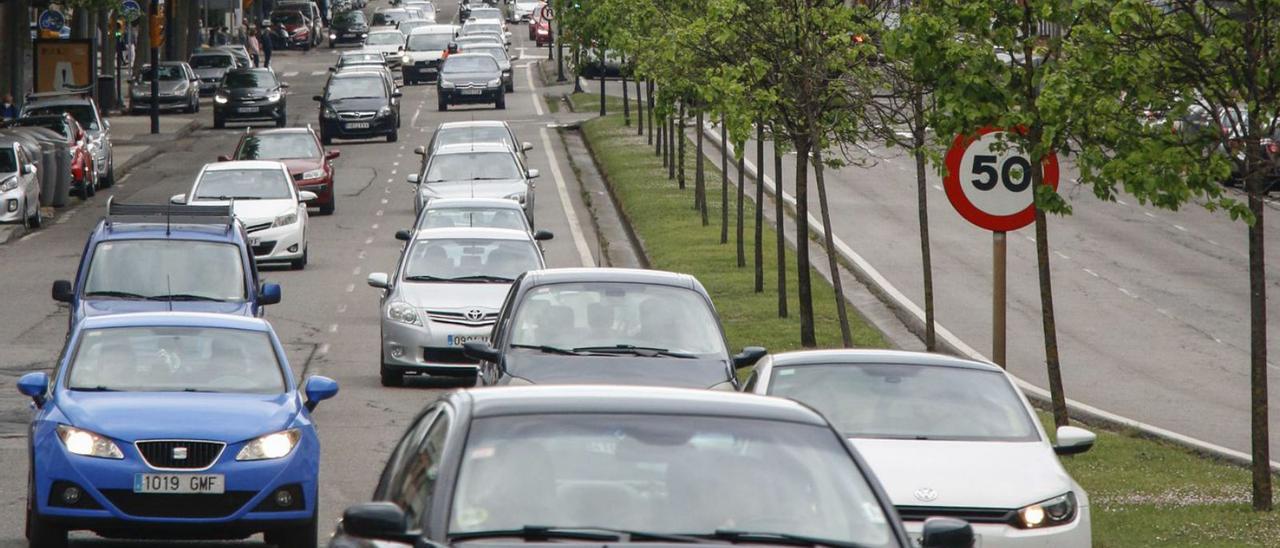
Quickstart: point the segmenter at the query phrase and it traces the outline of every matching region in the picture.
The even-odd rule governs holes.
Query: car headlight
[[[292,452],[301,438],[301,432],[297,429],[290,429],[265,435],[251,441],[240,450],[236,457],[236,461],[247,461],[283,458]]]
[[[1030,529],[1057,526],[1071,522],[1075,517],[1077,509],[1077,501],[1073,492],[1069,492],[1063,495],[1024,507],[1018,510],[1018,519],[1016,524],[1021,528]]]
[[[123,459],[123,454],[117,445],[109,439],[96,433],[66,425],[57,425],[57,432],[58,436],[67,450],[73,454],[98,458]]]
[[[518,192],[505,196],[505,199],[512,200],[516,201],[524,205],[526,198],[526,192]]]
[[[382,117],[391,115],[391,110],[390,106],[383,106],[377,111],[377,116]]]
[[[409,64],[413,62],[413,58],[409,55],[405,55],[401,57],[401,62],[405,64]]]
[[[423,325],[420,316],[414,308],[406,303],[400,302],[395,302],[388,306],[387,315],[390,320],[406,324],[421,326]]]
[[[298,219],[296,211],[277,216],[272,224],[272,228],[290,225],[296,223]]]
[[[439,82],[440,87],[446,89],[451,89],[455,88],[455,84],[449,81],[441,79]]]
[[[361,36],[362,40],[364,38],[367,38],[368,34],[366,33],[362,33]]]
[[[315,179],[322,178],[325,174],[323,169],[315,169],[303,173],[301,177],[304,180],[311,179]]]
[[[268,102],[276,102],[280,100],[282,95],[278,90],[267,95]]]
[[[222,94],[218,94],[214,96],[214,101],[219,104],[226,104],[228,101],[228,97]]]
[[[501,79],[502,78],[498,78],[496,79],[491,80],[485,85],[488,87],[497,87],[501,85],[502,84]]]
[[[13,190],[17,188],[17,179],[16,174],[15,176],[11,176],[0,183],[0,192],[7,192]]]
[[[337,114],[335,110],[330,107],[324,107],[322,110],[322,117],[327,118],[336,118]]]
[[[335,40],[337,37],[337,35],[332,33],[329,35],[329,39],[331,40]]]

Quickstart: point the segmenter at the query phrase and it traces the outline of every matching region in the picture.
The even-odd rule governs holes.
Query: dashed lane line
[[[289,71],[291,72],[286,72],[282,74],[282,77],[288,78],[293,77],[295,77],[300,73],[296,71]]]

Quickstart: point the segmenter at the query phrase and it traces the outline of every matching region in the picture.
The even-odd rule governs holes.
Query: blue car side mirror
[[[307,399],[305,405],[308,411],[313,411],[319,402],[333,397],[338,393],[339,389],[337,382],[330,378],[318,375],[309,377],[306,382],[304,391]]]
[[[45,398],[49,385],[49,377],[47,373],[43,372],[34,372],[26,374],[19,378],[17,385],[18,390],[22,394],[32,398],[38,407],[42,406],[45,402]]]
[[[260,304],[267,305],[278,304],[281,300],[281,289],[279,285],[274,283],[264,283],[261,288],[259,299]]]

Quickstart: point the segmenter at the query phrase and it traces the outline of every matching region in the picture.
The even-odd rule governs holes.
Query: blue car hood
[[[230,302],[192,301],[157,301],[113,299],[81,299],[81,317],[91,317],[105,315],[138,312],[161,312],[165,311],[186,312],[197,312],[254,316],[250,301]]]
[[[87,392],[67,390],[60,392],[57,404],[71,424],[113,438],[131,442],[142,439],[169,438],[210,440],[234,443],[288,428],[299,411],[296,395],[292,393],[267,395],[260,394],[146,392]]]

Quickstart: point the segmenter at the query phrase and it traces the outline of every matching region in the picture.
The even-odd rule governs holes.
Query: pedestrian
[[[263,67],[270,67],[273,49],[274,45],[271,30],[270,22],[264,20],[262,29],[259,34],[258,38],[260,43],[260,47],[263,55]]]
[[[10,94],[5,94],[2,101],[0,104],[0,120],[11,120],[17,118],[19,114],[17,106],[12,95]]]
[[[261,49],[260,42],[257,36],[256,27],[251,24],[248,28],[246,44],[246,48],[250,54],[254,67],[259,67]]]
[[[219,46],[223,46],[228,44],[229,40],[229,30],[225,25],[219,28],[218,40],[215,45]]]
[[[200,21],[197,28],[196,35],[197,40],[196,41],[198,47],[202,47],[208,44],[207,40],[208,40],[207,32],[203,21]]]

